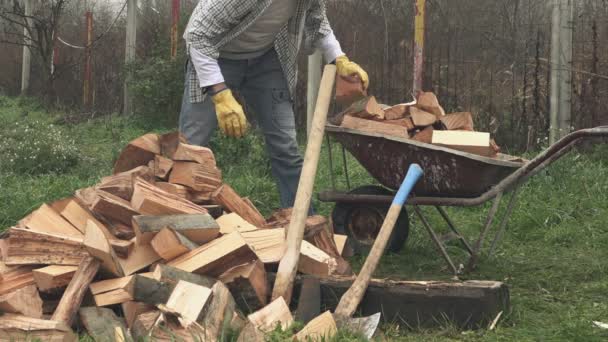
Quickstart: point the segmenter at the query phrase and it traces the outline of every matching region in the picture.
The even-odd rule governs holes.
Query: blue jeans
[[[258,58],[246,60],[237,60],[219,59],[219,65],[228,87],[240,93],[249,107],[255,113],[257,121],[263,132],[265,138],[266,150],[270,159],[272,173],[279,187],[281,206],[285,208],[293,206],[303,162],[296,139],[296,129],[293,105],[285,78],[276,53],[273,49]],[[201,146],[207,146],[218,125],[213,102],[208,95],[202,103],[189,103],[188,78],[187,76],[179,121],[180,131],[184,134],[189,143]],[[188,68],[193,67],[188,62]]]

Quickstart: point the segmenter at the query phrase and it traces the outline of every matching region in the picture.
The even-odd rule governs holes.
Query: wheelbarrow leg
[[[442,256],[452,271],[454,276],[457,277],[458,273],[458,269],[455,266],[445,248],[443,244],[433,229],[430,224],[424,216],[420,208],[416,205],[414,205],[414,209],[417,215],[425,227],[434,243],[439,250]]]
[[[485,225],[482,230],[475,244],[473,251],[473,253],[470,257],[464,272],[471,272],[476,266],[483,244],[486,235],[492,225],[502,199],[503,193],[499,192],[495,198],[492,206],[489,212]]]
[[[326,135],[326,139],[328,147],[327,152],[328,150],[328,157],[330,178],[333,192],[334,191],[336,191],[336,182],[334,173],[333,162],[332,146],[331,139],[329,135]]]
[[[439,206],[435,206],[435,207],[449,227],[458,237],[458,238],[467,251],[468,251],[469,255],[473,255],[473,250],[469,243],[468,242],[460,232],[459,232],[446,212],[443,208]]]
[[[490,258],[493,254],[498,244],[502,238],[508,221],[513,211],[515,205],[517,201],[517,197],[519,189],[520,188],[516,188],[513,192],[511,196],[505,213],[500,224],[499,228],[491,245],[488,255]]]

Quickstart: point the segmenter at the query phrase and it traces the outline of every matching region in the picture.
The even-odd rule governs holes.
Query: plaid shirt
[[[184,35],[188,49],[193,48],[214,59],[219,59],[220,49],[238,36],[260,17],[273,0],[201,0],[195,9],[190,19]],[[316,42],[332,32],[326,15],[325,0],[298,0],[295,14],[278,34],[275,40],[274,46],[280,61],[292,95],[295,94],[295,89],[297,78],[297,60],[302,40],[306,51],[312,51]],[[201,103],[205,97],[205,91],[200,86],[195,69],[192,67],[188,75],[189,83],[190,103]]]

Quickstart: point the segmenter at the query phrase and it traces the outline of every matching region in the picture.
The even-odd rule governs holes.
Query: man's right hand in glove
[[[213,103],[214,103],[219,126],[221,130],[226,136],[238,138],[243,137],[246,133],[248,128],[247,125],[247,121],[242,107],[235,99],[230,89],[225,88],[212,96]]]

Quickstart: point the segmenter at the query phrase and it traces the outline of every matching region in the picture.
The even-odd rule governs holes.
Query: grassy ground
[[[510,286],[513,310],[505,314],[494,331],[459,331],[446,323],[443,327],[430,330],[386,324],[382,328],[382,336],[390,340],[417,341],[448,341],[452,340],[487,341],[602,341],[608,340],[608,331],[593,327],[592,321],[608,322],[608,224],[608,148],[596,147],[587,153],[573,153],[527,184],[523,189],[508,227],[508,232],[495,257],[482,260],[479,269],[470,277],[476,279],[502,280]],[[106,117],[67,124],[64,116],[57,113],[46,113],[32,102],[0,97],[0,228],[8,227],[41,204],[70,195],[76,189],[94,184],[100,177],[110,173],[113,159],[128,141],[148,131],[163,132],[173,129],[167,119]],[[278,199],[268,162],[264,155],[263,142],[256,134],[239,141],[216,139],[212,143],[226,180],[242,194],[254,199],[256,205],[266,214],[276,207]],[[409,279],[447,279],[445,267],[430,243],[420,224],[412,217],[412,231],[406,248],[399,254],[385,257],[376,275]],[[486,208],[449,210],[457,224],[470,236],[480,230]],[[330,171],[343,180],[343,173],[339,162],[331,171],[324,152],[318,175],[317,190],[330,188]],[[373,182],[362,168],[349,156],[349,174],[354,185],[365,185]],[[13,161],[15,150],[39,155],[28,168],[19,168]],[[448,248],[461,261],[465,260],[462,250],[454,245]],[[54,139],[62,141],[60,153],[48,147]],[[316,203],[319,212],[329,214],[332,206]],[[58,172],[44,173],[37,165],[51,165]],[[352,260],[355,266],[361,265],[362,257]],[[439,218],[431,215],[433,223],[439,224]],[[47,137],[49,131],[61,138]],[[30,147],[42,145],[42,151]],[[29,124],[25,128],[14,123]],[[344,181],[337,185],[343,189]]]

